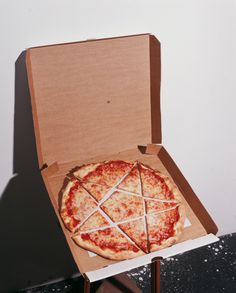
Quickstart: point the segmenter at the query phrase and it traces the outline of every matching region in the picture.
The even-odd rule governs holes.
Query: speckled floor
[[[161,270],[161,292],[166,293],[217,293],[223,292],[232,293],[236,292],[236,233],[220,237],[219,242],[173,257],[167,259],[162,261]],[[20,292],[30,293],[73,292],[83,292],[83,281],[81,277],[76,279],[72,279],[57,283]],[[136,281],[138,287],[142,289],[142,292],[146,293],[150,292],[150,266],[148,265],[127,272],[128,276]],[[91,291],[95,292],[98,285],[95,283]]]

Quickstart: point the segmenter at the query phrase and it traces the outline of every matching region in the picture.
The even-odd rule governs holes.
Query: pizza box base
[[[141,146],[114,154],[107,155],[91,158],[86,161],[75,161],[63,163],[56,162],[46,168],[41,172],[54,208],[73,255],[75,261],[81,273],[87,275],[92,282],[109,276],[123,272],[136,267],[150,263],[153,258],[157,256],[161,256],[166,257],[180,253],[217,241],[217,237],[213,235],[217,233],[217,228],[207,212],[174,162],[163,146],[150,144],[146,147]],[[172,179],[179,189],[186,209],[186,214],[187,218],[190,223],[184,230],[180,238],[176,244],[169,248],[142,256],[131,260],[123,261],[115,261],[107,259],[97,255],[91,255],[88,251],[77,246],[71,238],[71,233],[65,227],[59,215],[59,205],[62,188],[66,182],[65,178],[67,174],[77,166],[93,162],[99,162],[107,160],[118,160],[116,159],[132,161],[137,160],[158,170]]]
[[[110,265],[100,269],[93,271],[86,272],[86,276],[89,278],[90,282],[98,281],[115,275],[124,272],[131,270],[144,265],[150,264],[155,257],[162,257],[163,259],[191,250],[219,241],[219,238],[211,233],[206,235],[192,240],[188,240],[174,245],[171,247],[165,249],[132,259]]]
[[[26,61],[31,98],[39,168],[45,167],[42,172],[43,178],[51,200],[70,248],[80,272],[88,274],[109,267],[109,271],[114,269],[113,273],[132,268],[132,264],[141,265],[150,261],[155,254],[150,254],[134,260],[116,262],[97,256],[91,257],[87,251],[79,247],[72,241],[70,232],[66,229],[59,215],[59,198],[66,174],[74,167],[91,162],[97,162],[106,160],[117,159],[134,161],[138,160],[159,170],[170,177],[180,189],[186,207],[187,217],[191,225],[185,228],[179,242],[182,246],[181,250],[197,247],[191,240],[204,237],[211,233],[216,234],[217,227],[164,147],[162,146],[160,97],[161,65],[160,42],[151,34],[136,35],[39,47],[28,49]],[[151,142],[156,143],[145,147],[136,147],[140,144],[146,144]],[[97,279],[90,274],[91,280]],[[177,248],[178,244],[169,249]],[[103,271],[105,279],[107,272]],[[123,134],[120,140],[119,134]]]

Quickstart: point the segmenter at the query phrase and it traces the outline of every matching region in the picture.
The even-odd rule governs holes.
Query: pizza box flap
[[[38,156],[40,168],[43,164],[50,164],[56,161],[61,162],[72,161],[79,158],[83,160],[104,154],[118,152],[122,150],[132,148],[140,144],[153,143],[161,143],[160,94],[160,45],[157,39],[149,34],[95,40],[31,48],[27,50],[27,68],[31,98]]]

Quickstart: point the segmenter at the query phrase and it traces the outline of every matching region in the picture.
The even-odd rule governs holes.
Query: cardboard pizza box
[[[159,256],[166,257],[217,241],[217,228],[210,216],[175,163],[162,144],[161,133],[160,92],[161,67],[160,52],[160,43],[153,35],[147,34],[86,41],[31,48],[27,50],[27,68],[31,99],[39,166],[42,170],[42,175],[51,201],[76,263],[81,273],[85,273],[92,282],[151,262],[152,258]],[[96,162],[113,159],[118,159],[134,161],[138,160],[169,176],[178,187],[180,191],[186,208],[187,218],[184,230],[177,244],[171,247],[130,260],[122,261],[112,261],[91,253],[77,246],[71,238],[71,234],[65,227],[59,215],[59,203],[62,188],[66,174],[76,166],[91,162]]]

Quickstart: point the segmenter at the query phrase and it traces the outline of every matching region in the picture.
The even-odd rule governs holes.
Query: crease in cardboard
[[[56,162],[52,163],[52,164],[48,166],[47,164],[44,164],[41,170],[41,172],[45,174],[48,177],[52,176],[59,171],[59,167],[58,162]]]

